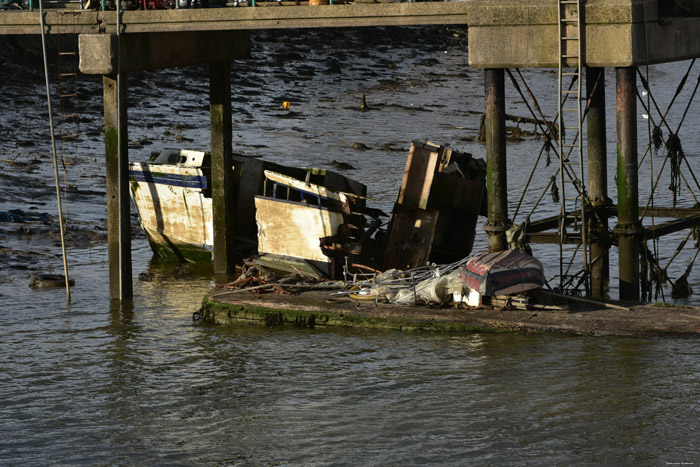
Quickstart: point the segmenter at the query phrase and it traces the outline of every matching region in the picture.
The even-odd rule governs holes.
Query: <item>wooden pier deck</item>
[[[501,0],[472,0],[452,2],[364,3],[313,6],[309,5],[211,8],[206,9],[146,10],[122,11],[122,34],[222,31],[245,31],[269,29],[322,28],[424,25],[469,25],[470,66],[482,68],[525,67],[556,67],[558,53],[557,26],[558,13],[556,0],[531,0],[527,2],[509,2]],[[663,17],[657,0],[606,0],[586,3],[586,49],[583,64],[590,67],[633,66],[649,63],[662,63],[700,57],[700,17]],[[94,34],[116,34],[117,12],[67,9],[49,9],[44,12],[47,33]],[[0,35],[37,34],[41,31],[39,11],[0,11]]]
[[[467,24],[474,8],[474,2],[423,2],[419,3],[361,3],[338,5],[308,6],[273,6],[164,10],[145,10],[124,11],[122,15],[123,33],[147,33],[225,30],[246,30],[337,27],[392,26],[443,24]],[[46,10],[45,15],[48,33],[116,34],[116,11]],[[38,34],[40,30],[40,20],[38,11],[10,11],[0,13],[0,34]],[[69,14],[75,17],[75,25],[60,16]]]

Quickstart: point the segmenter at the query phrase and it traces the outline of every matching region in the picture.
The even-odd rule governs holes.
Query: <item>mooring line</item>
[[[45,19],[43,9],[43,0],[39,0],[41,36],[42,46],[45,81],[51,138],[54,170],[57,198],[59,223],[62,251],[66,291],[68,303],[71,299],[70,290],[69,275],[67,261],[63,220],[63,213],[60,188],[60,183],[58,171],[58,166],[52,112],[47,57],[45,34]]]

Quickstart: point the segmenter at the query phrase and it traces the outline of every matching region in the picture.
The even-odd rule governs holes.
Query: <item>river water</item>
[[[66,149],[69,266],[76,283],[68,306],[63,289],[31,290],[28,285],[31,273],[61,272],[60,245],[56,235],[55,198],[41,82],[12,80],[0,92],[3,138],[0,142],[0,214],[21,208],[24,222],[0,221],[0,465],[569,465],[573,464],[658,465],[699,462],[700,345],[693,339],[640,339],[508,334],[432,335],[353,330],[301,330],[211,326],[192,322],[192,313],[215,284],[210,268],[166,264],[153,260],[143,234],[134,228],[134,303],[119,305],[108,301],[101,102],[101,82],[85,77],[79,87],[82,139]],[[354,165],[347,175],[366,183],[377,207],[390,209],[401,179],[410,141],[435,141],[483,157],[483,144],[474,141],[483,107],[483,73],[469,68],[463,31],[407,28],[308,32],[275,32],[254,34],[252,58],[234,63],[234,150],[287,164],[328,167],[333,159]],[[208,103],[206,67],[130,75],[130,159],[141,160],[165,147],[207,148]],[[509,143],[509,205],[514,209],[542,141]],[[649,70],[655,96],[664,110],[689,62]],[[557,74],[543,70],[524,73],[547,115],[553,115]],[[697,164],[700,120],[694,103],[679,134],[691,164]],[[614,74],[608,71],[609,192],[614,199]],[[677,125],[699,74],[695,68],[668,119]],[[538,171],[525,205],[530,209],[554,167]],[[692,247],[681,253],[668,271],[676,279],[693,259]],[[666,263],[684,234],[665,237],[658,254]],[[521,99],[508,85],[508,114],[527,115]],[[537,246],[550,278],[558,252]],[[640,168],[640,193],[648,197],[648,164]],[[640,108],[640,157],[646,142],[646,124]],[[665,187],[655,198],[656,205],[671,203]],[[541,216],[557,210],[547,194]],[[700,272],[689,274],[690,285],[700,291]],[[486,246],[485,233],[478,234],[475,252]],[[692,206],[693,200],[684,189],[679,203]],[[372,110],[357,111],[363,94]],[[367,151],[352,150],[353,143],[365,143]]]

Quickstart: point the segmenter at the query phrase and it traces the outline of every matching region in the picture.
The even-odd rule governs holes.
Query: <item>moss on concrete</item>
[[[486,332],[550,333],[584,336],[700,336],[700,308],[683,308],[642,305],[632,306],[627,309],[612,309],[594,303],[578,304],[559,310],[527,310],[492,308],[446,308],[435,309],[422,306],[406,306],[386,304],[373,305],[331,295],[327,292],[313,291],[290,295],[241,293],[218,289],[205,298],[198,314],[204,321],[221,325],[253,325],[271,327],[319,328],[331,326],[418,332],[453,333]]]
[[[320,312],[316,310],[309,311],[292,307],[257,306],[249,303],[233,304],[223,303],[205,298],[200,311],[202,319],[207,322],[222,325],[248,324],[270,327],[287,327],[310,328],[335,326],[419,332],[463,333],[472,332],[496,332],[496,329],[489,326],[480,326],[427,319],[414,318],[408,307],[404,308],[408,311],[402,317],[392,316],[373,316],[369,314],[348,313],[346,309],[335,310],[329,309]]]

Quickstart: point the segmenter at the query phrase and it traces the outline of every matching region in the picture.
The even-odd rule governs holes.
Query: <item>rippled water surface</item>
[[[62,270],[57,237],[48,233],[56,224],[0,224],[0,365],[0,464],[5,465],[609,465],[665,465],[678,462],[700,462],[700,344],[694,339],[638,339],[506,334],[432,335],[353,330],[306,330],[218,327],[192,322],[192,313],[215,284],[209,268],[192,268],[153,261],[143,235],[134,230],[134,302],[122,306],[108,302],[100,81],[86,79],[81,85],[82,139],[67,156],[68,215],[73,235],[69,240],[69,263],[76,283],[69,306],[62,290],[29,290],[30,273]],[[378,29],[369,34],[353,31],[254,34],[252,58],[234,63],[234,150],[292,165],[330,166],[335,159],[357,167],[346,174],[367,183],[375,204],[389,210],[402,176],[410,140],[436,141],[483,157],[483,144],[474,141],[483,107],[483,73],[467,67],[466,42],[453,30]],[[134,74],[130,80],[130,158],[139,161],[165,147],[208,147],[207,68]],[[0,143],[0,212],[18,208],[28,213],[56,213],[48,146],[44,138],[41,84],[9,85],[0,91],[5,138]],[[513,210],[542,141],[509,143],[510,205]],[[661,106],[667,104],[689,63],[651,69]],[[525,75],[549,116],[555,97],[556,73],[530,70]],[[690,164],[697,164],[700,120],[693,105],[681,134]],[[614,198],[614,75],[608,71],[610,191]],[[508,86],[508,113],[526,115],[521,98]],[[686,249],[668,270],[677,277],[693,257]],[[660,245],[666,261],[684,235],[678,234]],[[545,187],[553,167],[538,172],[532,190]],[[556,251],[540,247],[535,251],[550,267],[556,260]],[[686,94],[669,114],[677,124],[689,99]],[[648,196],[648,165],[640,171],[640,193]],[[640,156],[647,130],[640,108]],[[665,189],[654,201],[668,205],[670,197]],[[700,291],[700,269],[688,279]],[[551,201],[542,207],[543,216],[557,211]],[[357,111],[363,94],[372,110]],[[357,141],[369,146],[367,152],[350,149]],[[483,248],[487,238],[480,232],[475,249]],[[692,205],[692,197],[684,192],[681,202]],[[530,209],[537,197],[531,196],[524,203]],[[282,110],[281,102],[291,101],[290,111]],[[694,85],[699,72],[695,70],[688,81]]]

